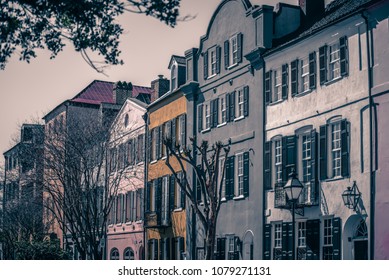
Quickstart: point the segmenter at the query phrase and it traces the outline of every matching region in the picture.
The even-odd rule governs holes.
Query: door
[[[366,240],[354,240],[354,259],[357,260],[368,260],[368,241]]]

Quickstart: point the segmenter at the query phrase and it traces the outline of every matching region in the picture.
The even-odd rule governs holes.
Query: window
[[[243,34],[239,33],[232,36],[227,40],[224,43],[224,51],[225,69],[228,69],[242,62],[242,52]]]
[[[243,196],[244,186],[244,179],[243,154],[238,154],[237,157],[237,169],[238,167],[237,174],[237,188],[236,193],[235,191],[237,197],[242,196]]]
[[[176,89],[177,85],[177,68],[176,64],[174,64],[171,69],[171,91],[175,89]]]
[[[220,73],[220,58],[221,48],[218,46],[214,46],[207,50],[203,55],[203,62],[204,66],[203,70],[204,74],[204,79],[208,79],[211,78]]]
[[[302,183],[304,184],[304,188],[300,196],[300,201],[304,203],[308,203],[312,202],[311,199],[312,198],[311,191],[312,169],[312,143],[311,134],[304,134],[301,139],[302,143],[302,150],[301,148],[302,156],[302,160],[301,158],[302,166]]]
[[[273,103],[274,102],[276,102],[282,99],[282,81],[281,68],[277,68],[279,69],[274,70],[274,90],[272,98]]]
[[[210,52],[210,61],[211,69],[210,76],[216,75],[216,62],[217,64],[216,57],[216,49],[212,49]]]
[[[277,139],[279,140],[275,140],[274,144],[275,150],[275,182],[278,183],[282,183],[283,179],[282,174],[282,143],[281,139]]]
[[[181,209],[185,208],[185,192],[180,186],[178,182],[175,182],[174,187],[174,208],[177,209]],[[184,173],[180,172],[178,173],[177,174],[178,180],[184,185],[183,179],[183,174]]]
[[[113,248],[110,253],[110,260],[119,260],[119,250],[117,248]]]
[[[129,123],[129,118],[128,114],[126,114],[124,119],[124,123],[125,127],[127,127]]]
[[[124,251],[124,260],[134,260],[134,253],[133,249],[128,247],[128,249],[127,247]]]
[[[224,166],[225,158],[220,158],[219,161],[219,180],[218,184],[221,188],[222,189],[221,194],[221,199],[224,200],[225,200],[225,181],[226,183],[225,174],[226,176],[225,171],[223,175],[223,170]]]
[[[288,98],[288,64],[285,64],[280,67],[275,69],[276,70],[271,70],[265,73],[265,104],[275,103]]]
[[[330,120],[328,124],[320,127],[320,147],[319,151],[320,169],[320,179],[323,180],[330,178],[343,177],[349,177],[349,130],[347,120],[337,117]]]
[[[333,230],[332,219],[324,219],[324,223],[323,230],[324,230],[323,235],[323,260],[332,260],[333,258],[333,242],[332,244],[333,238],[333,234],[332,236]]]
[[[291,92],[292,98],[298,94],[307,92],[316,88],[316,52],[312,52],[306,57],[300,58],[302,59],[297,59],[291,62]]]
[[[211,125],[211,116],[210,105],[209,103],[204,105],[204,128],[205,130],[210,129]]]
[[[228,235],[227,238],[227,244],[228,260],[239,260],[240,246],[240,241],[238,237],[233,235]]]
[[[219,124],[223,124],[227,122],[227,117],[226,100],[226,95],[222,95],[224,96],[219,97],[219,110],[220,108],[219,115]]]
[[[140,134],[142,135],[138,135],[138,139],[137,144],[138,144],[137,153],[137,162],[139,163],[144,161],[144,134]]]
[[[309,62],[308,57],[304,57],[306,58],[301,59],[300,63],[301,71],[301,85],[300,92],[305,92],[309,90],[310,89],[309,84]]]
[[[297,245],[297,259],[300,260],[305,260],[306,258],[306,222],[304,221],[300,222],[298,222],[297,237],[298,238]]]
[[[178,134],[178,141],[177,141],[181,148],[182,150],[186,145],[186,115],[184,114],[178,117],[178,129],[179,127]]]
[[[236,90],[236,104],[237,104],[236,108],[235,119],[241,118],[244,117],[244,95],[243,88]]]
[[[168,224],[170,220],[169,205],[169,176],[164,176],[162,179],[162,192],[161,211],[161,216],[163,226]]]
[[[150,260],[158,260],[158,239],[149,239],[147,242],[148,247],[147,250],[147,259]]]
[[[273,258],[275,260],[281,260],[282,258],[282,223],[278,223],[274,224],[274,233]]]
[[[326,83],[340,78],[348,75],[348,41],[346,36],[344,36],[333,42],[327,45],[325,45],[319,48],[319,62],[320,84],[322,85]]]

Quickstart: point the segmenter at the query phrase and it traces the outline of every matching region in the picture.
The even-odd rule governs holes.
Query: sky
[[[147,16],[128,13],[120,17],[119,21],[124,29],[124,33],[121,37],[121,57],[124,61],[124,65],[111,67],[105,71],[106,76],[98,73],[86,64],[79,53],[75,52],[70,42],[54,60],[49,59],[49,53],[45,51],[38,51],[38,57],[32,60],[29,64],[20,60],[16,56],[11,59],[4,70],[0,70],[0,166],[4,163],[3,153],[15,144],[12,139],[20,132],[20,124],[39,119],[64,101],[73,97],[94,80],[101,80],[114,82],[121,81],[127,81],[137,85],[148,86],[160,73],[169,78],[168,64],[172,54],[183,56],[185,51],[193,47],[198,47],[201,36],[205,34],[209,22],[214,12],[221,0],[181,0],[180,16],[189,15],[196,16],[193,20],[185,22],[179,22],[175,28],[168,27],[163,23],[153,18]],[[255,3],[274,5],[280,1],[268,0],[256,0],[250,2]],[[283,0],[287,3],[297,4],[299,0]]]

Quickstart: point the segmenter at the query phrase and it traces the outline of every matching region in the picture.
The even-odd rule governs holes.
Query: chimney
[[[309,26],[311,25],[318,20],[323,17],[325,9],[325,0],[299,0],[299,5],[302,11],[303,15],[303,23]]]
[[[132,94],[133,86],[131,82],[127,83],[128,82],[124,82],[118,81],[120,82],[115,83],[113,89],[113,95],[114,103],[117,104],[121,105],[130,97],[132,97]]]
[[[157,79],[152,81],[151,84],[151,88],[152,88],[154,92],[152,96],[151,101],[152,102],[158,98],[159,98],[169,91],[169,80],[163,77],[163,75],[158,75],[158,77]]]

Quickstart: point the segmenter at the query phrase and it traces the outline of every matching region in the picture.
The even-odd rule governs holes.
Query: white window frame
[[[235,116],[235,120],[238,120],[244,118],[244,92],[243,88],[239,88],[236,90],[235,97]]]
[[[305,220],[303,221],[298,221],[297,224],[297,248],[302,250],[305,251],[304,257],[300,258],[299,257],[298,253],[296,257],[302,260],[304,259],[305,261],[306,257],[306,246],[307,242],[306,229],[306,222]]]
[[[221,177],[223,174],[223,169],[224,165],[225,157],[220,157],[219,160],[219,173],[218,186],[222,185],[221,186],[221,200],[224,201],[226,200],[225,195],[225,175],[223,179]],[[222,179],[222,183],[221,181]]]
[[[283,181],[282,174],[282,138],[276,138],[278,139],[274,139],[274,178],[275,178],[274,182],[276,183],[280,183]]]
[[[182,210],[181,205],[181,188],[178,182],[175,179],[175,187],[174,185],[175,191],[174,202],[175,206],[175,210]],[[178,172],[177,175],[178,179],[181,181],[183,177],[183,173],[182,172]]]
[[[323,248],[323,260],[332,259],[333,259],[333,218],[331,217],[327,217],[323,219],[323,245],[322,250]],[[327,254],[324,252],[328,249],[332,248],[332,254]]]
[[[174,63],[171,69],[171,91],[172,91],[177,88],[177,78],[178,74],[177,72],[178,68],[176,63]]]
[[[342,145],[341,140],[341,123],[342,122],[338,121],[330,124],[331,132],[331,147],[330,145],[331,153],[331,173],[333,178],[341,177],[342,175],[341,165],[342,165],[341,161],[342,153],[341,149]]]
[[[304,188],[302,193],[300,196],[300,202],[303,203],[311,203],[310,198],[311,194],[310,193],[311,189],[312,169],[311,163],[312,155],[312,141],[310,131],[309,132],[309,133],[302,134],[301,137],[301,168],[302,172],[301,177],[302,183],[304,184]]]
[[[224,94],[219,97],[219,103],[218,108],[219,112],[218,113],[219,123],[218,127],[225,125],[227,122],[227,114],[226,101],[226,97],[228,97]]]
[[[204,102],[203,123],[203,131],[210,130],[211,126],[211,107],[209,102],[205,103]]]
[[[244,197],[244,160],[243,153],[237,153],[236,156],[236,173],[235,194],[235,198],[239,198]]]
[[[238,34],[236,34],[229,39],[230,46],[229,61],[230,63],[229,67],[232,67],[238,64]]]
[[[216,47],[214,47],[210,49],[209,54],[209,77],[212,77],[216,75],[217,65],[217,53]]]
[[[335,80],[339,78],[341,78],[340,61],[340,44],[339,40],[336,41],[328,45],[328,80],[330,81]]]
[[[274,241],[272,245],[273,250],[272,251],[272,259],[282,259],[282,222],[277,222],[273,223],[274,227],[273,234],[273,239]],[[276,250],[280,251],[280,255],[278,257],[280,258],[276,258],[275,254],[275,250]]]
[[[310,91],[309,82],[309,78],[310,74],[309,69],[309,56],[307,56],[299,60],[299,71],[300,83],[300,88],[299,92],[302,93]]]
[[[280,67],[274,70],[273,71],[274,83],[274,88],[272,94],[272,103],[278,102],[278,101],[282,100],[282,68]]]
[[[162,186],[161,195],[162,199],[161,204],[161,219],[163,224],[167,224],[169,220],[169,176],[165,176],[163,177],[162,178]]]

